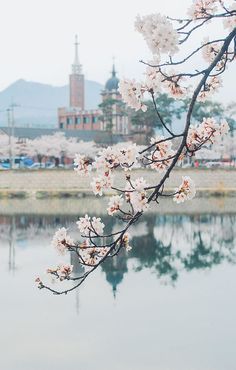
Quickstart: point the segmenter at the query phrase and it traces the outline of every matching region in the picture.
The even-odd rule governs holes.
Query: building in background
[[[59,129],[66,130],[91,130],[107,131],[113,134],[128,135],[130,134],[131,127],[130,120],[127,108],[121,100],[121,95],[118,90],[119,79],[117,77],[114,63],[112,69],[111,76],[107,81],[105,85],[105,89],[101,91],[102,101],[97,110],[85,110],[85,102],[84,77],[78,55],[78,40],[76,35],[75,42],[75,55],[74,62],[72,65],[72,72],[69,77],[70,89],[70,107],[58,107],[58,121]]]

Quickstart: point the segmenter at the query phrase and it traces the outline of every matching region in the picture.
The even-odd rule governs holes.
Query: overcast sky
[[[175,1],[171,0],[138,0],[132,1],[122,0],[116,1],[108,0],[8,0],[1,6],[0,20],[1,70],[0,91],[19,78],[60,86],[67,84],[70,70],[74,55],[74,34],[78,34],[80,43],[79,54],[86,78],[97,81],[104,84],[111,70],[112,56],[116,56],[116,65],[120,76],[141,77],[144,67],[138,62],[140,58],[149,59],[151,56],[140,34],[134,31],[134,20],[138,13],[142,15],[157,12],[179,17],[185,16],[187,8],[191,5],[192,1],[188,0]]]

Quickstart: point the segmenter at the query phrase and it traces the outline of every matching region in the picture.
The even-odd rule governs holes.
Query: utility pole
[[[13,169],[15,165],[14,150],[14,131],[15,125],[14,112],[14,108],[19,106],[18,104],[12,103],[7,110],[8,121],[9,137],[9,153],[10,169]]]
[[[11,127],[11,110],[9,107],[7,110],[8,132],[8,143],[9,149],[8,147],[9,151],[9,165],[11,169],[12,167],[12,144]]]

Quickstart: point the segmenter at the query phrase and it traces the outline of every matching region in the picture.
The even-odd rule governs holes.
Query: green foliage
[[[220,102],[210,101],[211,100],[204,102],[196,102],[193,111],[192,117],[193,121],[192,123],[201,122],[205,116],[205,118],[212,117],[218,119],[226,119],[232,131],[236,129],[236,119],[233,117],[236,117],[236,103],[232,103],[225,107]],[[170,97],[166,94],[159,94],[156,100],[157,108],[165,123],[172,129],[172,124],[175,119],[184,119],[191,99],[176,100]],[[155,110],[154,106],[151,100],[145,102],[148,108],[146,112],[143,112],[140,110],[136,112],[132,110],[131,115],[131,121],[134,126],[136,126],[139,131],[145,126],[147,127],[149,132],[153,131],[156,128],[163,129],[162,125]]]
[[[157,108],[159,112],[166,124],[167,124],[171,127],[174,118],[180,119],[183,111],[182,107],[183,103],[179,104],[179,102],[165,94],[159,94],[156,100]],[[150,100],[145,102],[148,108],[146,112],[143,112],[140,110],[136,112],[132,110],[131,117],[131,121],[133,125],[138,126],[140,131],[140,128],[146,126],[151,131],[156,128],[162,129],[163,127],[159,118],[155,110],[153,103]]]
[[[98,116],[100,120],[105,123],[106,127],[106,131],[108,131],[110,136],[110,142],[112,145],[113,141],[113,124],[114,110],[114,106],[116,106],[116,113],[114,114],[120,114],[118,115],[123,116],[127,115],[126,108],[126,106],[124,102],[118,99],[115,99],[110,97],[106,99],[100,104],[99,103],[99,107],[102,111],[102,115]]]
[[[225,110],[222,104],[218,102],[211,101],[199,102],[197,101],[194,106],[192,117],[196,122],[200,122],[204,119],[202,118],[207,118],[212,117],[221,119],[223,118],[225,114]],[[182,101],[183,103],[183,109],[185,112],[188,108],[190,101],[190,99],[186,99]]]
[[[202,118],[207,118],[212,117],[216,119],[226,119],[230,127],[231,132],[233,135],[233,130],[235,130],[236,128],[236,121],[234,117],[236,116],[236,103],[232,103],[225,107],[224,106],[224,105],[219,102],[213,101],[208,101],[204,102],[196,102],[194,107],[192,116],[195,122],[200,122],[204,119]],[[184,101],[183,99],[184,106],[184,110],[186,110],[188,106],[190,101],[189,99],[185,99]]]
[[[127,114],[125,110],[125,104],[123,101],[116,99],[110,98],[108,98],[105,100],[100,104],[99,103],[99,107],[102,111],[102,115],[99,118],[104,122],[106,122],[108,131],[109,129],[112,130],[112,126],[113,110],[114,105],[116,105],[118,108],[120,112],[120,115],[125,115]]]

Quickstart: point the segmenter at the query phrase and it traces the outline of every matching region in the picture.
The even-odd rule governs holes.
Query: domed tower
[[[119,85],[119,81],[115,67],[114,62],[112,68],[111,77],[107,81],[105,85],[105,89],[101,92],[102,98],[102,103],[100,106],[103,112],[103,122],[102,129],[112,132],[112,133],[125,135],[129,133],[129,122],[127,113],[127,109],[124,103],[122,102],[121,95],[118,89]]]
[[[105,90],[109,93],[117,93],[119,84],[119,80],[116,75],[115,65],[113,63],[112,70],[112,75],[107,81],[105,85]]]

